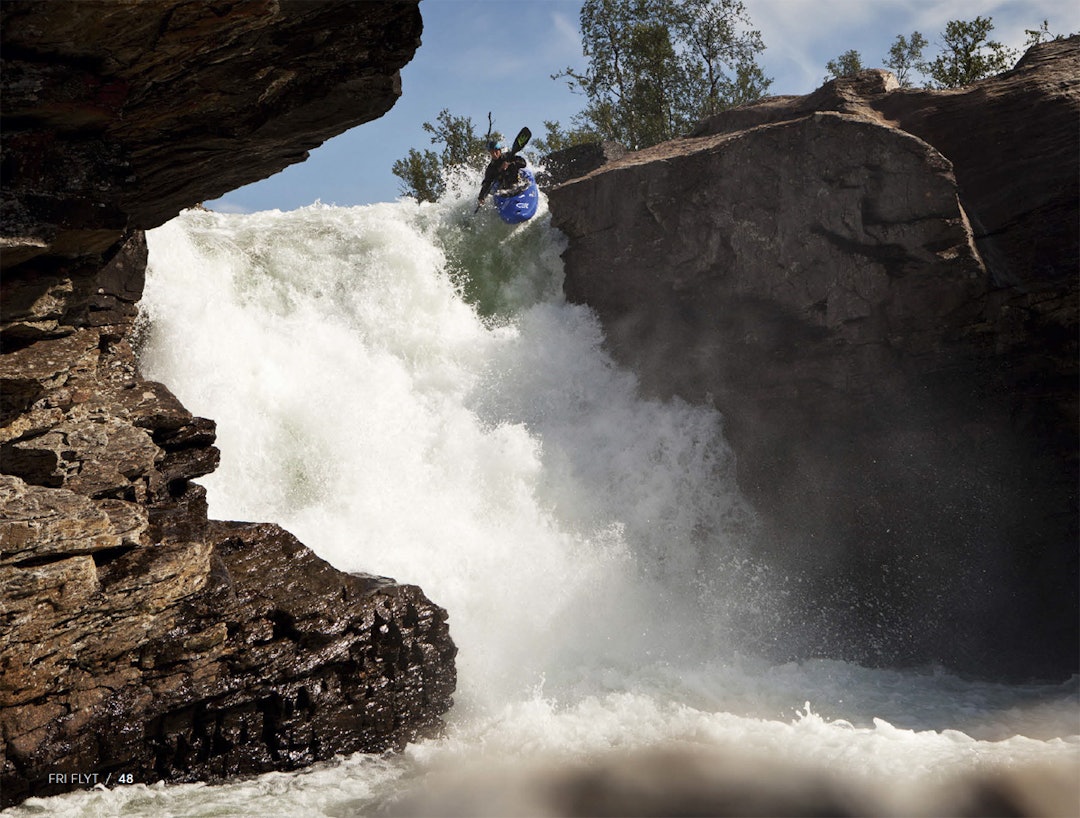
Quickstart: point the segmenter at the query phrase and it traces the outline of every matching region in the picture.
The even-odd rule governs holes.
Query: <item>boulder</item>
[[[141,377],[133,344],[148,255],[143,230],[161,223],[183,208],[278,171],[332,135],[385,113],[400,94],[399,71],[418,46],[421,23],[416,2],[244,1],[233,3],[10,2],[0,6],[3,89],[0,317],[0,692],[0,806],[83,786],[92,774],[124,773],[135,782],[207,780],[298,767],[344,752],[381,752],[438,732],[455,685],[454,648],[443,611],[416,588],[381,577],[340,573],[275,525],[209,521],[205,493],[193,480],[217,468],[214,421],[193,416],[164,385]]]
[[[454,685],[453,648],[446,633],[446,615],[416,588],[378,577],[346,575],[332,568],[286,532],[273,525],[213,523],[200,541],[156,543],[142,547],[127,544],[119,525],[107,526],[108,514],[93,515],[80,495],[61,489],[39,489],[5,477],[4,487],[17,494],[20,524],[54,523],[58,511],[86,545],[63,554],[42,550],[38,558],[12,561],[6,546],[15,528],[6,503],[0,573],[5,590],[3,615],[8,628],[0,661],[0,722],[7,746],[3,796],[10,803],[31,794],[46,795],[69,787],[49,781],[55,771],[122,771],[138,782],[207,780],[305,766],[335,753],[400,749],[412,738],[437,734]],[[46,509],[39,519],[24,512],[30,495]]]
[[[1012,72],[954,91],[903,91],[886,71],[833,81],[807,97],[775,98],[718,115],[684,138],[636,152],[550,191],[553,224],[567,235],[565,290],[569,299],[597,310],[613,355],[638,373],[645,392],[715,405],[737,457],[739,484],[761,514],[760,553],[791,606],[776,651],[785,658],[825,655],[884,665],[935,663],[996,678],[1067,677],[1077,671],[1077,197],[1080,91],[1077,38],[1035,47]]]

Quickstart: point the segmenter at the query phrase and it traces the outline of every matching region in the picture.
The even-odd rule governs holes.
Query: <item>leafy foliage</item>
[[[1025,33],[1028,38],[1025,44],[1025,48],[1029,48],[1040,43],[1049,41],[1062,40],[1066,36],[1062,34],[1052,34],[1049,29],[1048,20],[1044,20],[1039,28],[1035,29],[1025,29]]]
[[[678,136],[701,119],[729,107],[762,97],[771,82],[756,64],[756,55],[765,49],[759,32],[748,29],[749,21],[741,0],[584,0],[580,17],[584,54],[590,61],[584,73],[568,68],[553,78],[565,77],[571,89],[587,96],[586,108],[575,117],[573,134],[590,133],[639,149]]]
[[[890,47],[888,55],[884,60],[884,65],[892,71],[896,77],[900,86],[904,88],[912,87],[912,71],[920,71],[925,64],[922,59],[923,49],[929,44],[920,32],[914,30],[908,39],[903,35],[899,35]]]
[[[994,27],[991,18],[977,17],[971,21],[949,21],[942,35],[942,50],[938,57],[926,65],[924,71],[931,78],[928,87],[942,89],[959,87],[1012,68],[1019,56],[1016,51],[994,41],[988,39]]]
[[[419,201],[435,202],[444,191],[446,185],[442,178],[440,158],[434,151],[428,150],[421,152],[411,148],[406,158],[395,161],[391,172],[402,180],[400,192]]]
[[[484,139],[476,134],[471,118],[452,115],[448,109],[444,109],[437,115],[435,124],[424,122],[422,128],[431,135],[431,143],[444,145],[440,154],[426,148],[423,152],[411,149],[406,157],[395,162],[392,167],[392,173],[402,180],[401,193],[421,201],[435,202],[442,196],[446,187],[446,172],[456,167],[484,168],[487,162]]]
[[[833,78],[837,78],[851,76],[864,70],[860,53],[856,50],[852,49],[842,54],[835,59],[828,62],[826,68],[829,73],[825,79],[827,81]]]
[[[594,131],[586,129],[575,129],[568,131],[563,130],[559,121],[544,120],[544,124],[546,131],[546,135],[542,137],[537,137],[532,140],[532,146],[539,152],[544,154],[551,153],[578,145],[596,141],[602,137]]]

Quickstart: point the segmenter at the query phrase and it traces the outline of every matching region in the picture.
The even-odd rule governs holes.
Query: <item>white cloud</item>
[[[554,31],[553,44],[556,47],[552,50],[574,56],[581,56],[581,35],[577,23],[561,12],[554,12],[551,16],[552,24]]]

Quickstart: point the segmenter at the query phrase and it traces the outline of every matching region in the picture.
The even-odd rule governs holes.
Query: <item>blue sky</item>
[[[584,69],[578,22],[581,0],[421,0],[420,8],[424,21],[423,41],[413,60],[402,70],[403,95],[386,116],[342,134],[312,151],[309,159],[260,182],[248,185],[205,205],[219,211],[248,212],[273,209],[290,210],[318,201],[346,206],[396,200],[400,194],[400,182],[391,172],[392,163],[413,149],[433,147],[421,126],[447,107],[455,115],[471,117],[479,133],[486,130],[487,112],[492,111],[497,129],[510,136],[525,124],[542,136],[544,120],[558,120],[566,126],[585,101],[551,76],[568,66]],[[1019,49],[1025,40],[1024,30],[1048,20],[1051,33],[1080,32],[1080,4],[1073,0],[753,0],[744,0],[753,27],[761,31],[767,49],[758,60],[773,81],[770,94],[806,94],[820,86],[826,74],[826,62],[853,48],[860,52],[864,66],[879,67],[896,36],[918,30],[931,42],[924,56],[935,55],[940,34],[948,20],[993,17],[995,39]]]

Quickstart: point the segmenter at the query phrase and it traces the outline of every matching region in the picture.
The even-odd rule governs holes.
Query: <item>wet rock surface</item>
[[[126,774],[134,782],[207,780],[303,766],[342,752],[390,750],[439,731],[456,679],[446,613],[415,588],[384,578],[338,572],[277,526],[208,521],[204,490],[191,481],[218,466],[214,422],[189,413],[164,385],[141,378],[133,345],[148,253],[143,232],[182,209],[295,163],[326,138],[386,112],[400,93],[399,71],[418,46],[421,23],[416,3],[281,2],[39,3],[14,0],[0,7],[3,48],[3,166],[0,307],[0,708],[2,805],[84,786],[90,775]]]
[[[900,91],[886,71],[831,82],[807,97],[776,98],[717,115],[689,137],[628,155],[551,191],[552,223],[566,234],[566,296],[596,309],[615,358],[635,368],[647,393],[716,405],[738,460],[739,484],[762,514],[761,553],[792,602],[782,656],[830,655],[884,665],[934,663],[995,678],[1066,677],[1077,671],[1077,279],[1080,86],[1080,40],[1075,38],[1034,47],[1013,71],[952,92]]]

